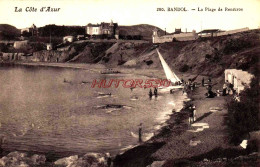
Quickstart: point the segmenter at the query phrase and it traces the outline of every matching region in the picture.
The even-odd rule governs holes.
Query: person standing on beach
[[[196,86],[195,83],[196,82],[193,82],[191,87],[192,89],[193,90],[194,90]]]
[[[152,98],[152,97],[153,93],[152,95],[152,90],[150,89],[149,93],[149,97]]]
[[[196,106],[194,105],[192,110],[193,114],[193,124],[196,120]]]
[[[195,122],[196,120],[196,107],[192,105],[189,107],[189,124],[191,124]]]
[[[189,110],[189,124],[192,124],[193,120],[193,111],[191,106],[190,105],[188,112]]]
[[[107,166],[110,167],[112,163],[112,159],[109,153],[107,153]]]
[[[140,123],[139,128],[139,142],[142,142],[142,123]]]
[[[227,84],[226,81],[223,85],[223,94],[221,95],[226,96],[227,92],[226,93],[227,89]]]
[[[157,88],[154,88],[154,95],[157,96],[158,95],[157,90]]]
[[[211,83],[211,77],[209,77],[208,80],[209,83]]]

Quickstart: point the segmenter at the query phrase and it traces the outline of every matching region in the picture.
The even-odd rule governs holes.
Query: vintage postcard
[[[0,167],[142,167],[207,166],[259,166],[259,82],[260,28],[260,0],[92,0],[0,0]]]

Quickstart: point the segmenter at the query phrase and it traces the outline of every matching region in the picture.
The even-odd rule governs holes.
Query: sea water
[[[132,90],[122,87],[121,85],[117,88],[113,87],[109,88],[91,88],[92,81],[103,79],[147,79],[147,77],[133,74],[116,74],[108,75],[86,70],[48,67],[16,66],[2,66],[0,69],[0,136],[5,137],[5,142],[2,147],[6,150],[11,151],[17,150],[44,153],[48,153],[61,154],[71,152],[80,154],[90,152],[109,152],[113,154],[117,154],[137,144],[138,144],[138,131],[140,123],[142,122],[143,140],[148,140],[157,131],[163,126],[171,113],[174,107],[177,112],[182,108],[184,96],[181,91],[172,94],[159,92],[159,97],[150,99],[148,95],[150,89],[136,88]],[[121,108],[110,108],[100,107],[108,104],[119,105],[125,106]],[[106,93],[111,93],[111,96],[101,95]]]

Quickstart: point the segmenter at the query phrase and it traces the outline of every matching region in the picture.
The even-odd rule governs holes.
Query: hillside
[[[51,25],[47,25],[42,27],[38,27],[39,35],[42,37],[49,37],[51,33],[52,36],[61,37],[69,35],[73,35],[75,36],[81,34],[79,35],[84,35],[85,33],[85,26],[62,26],[53,24]],[[151,41],[154,28],[159,30],[159,34],[165,34],[165,32],[159,28],[158,27],[146,24],[139,24],[141,25],[125,26],[119,26],[117,30],[120,34],[125,35],[140,35],[144,38],[143,39]],[[13,26],[6,24],[0,24],[0,29],[1,35],[0,37],[5,38],[12,38],[20,35],[20,30]]]
[[[204,39],[199,39],[195,41],[181,42],[174,42],[159,44],[158,48],[167,62],[174,71],[194,73],[195,74],[208,75],[214,77],[222,76],[225,69],[228,68],[236,68],[246,70],[248,70],[253,73],[256,73],[258,60],[258,56],[260,52],[260,30],[252,30],[250,31],[226,36]],[[123,66],[127,67],[146,68],[162,68],[153,44],[136,44],[127,42],[129,43],[120,43],[113,46],[113,51],[110,55],[110,60],[119,59],[120,52],[123,53],[123,58],[126,62]],[[108,65],[115,65],[114,61],[101,62]],[[123,50],[119,50],[120,47],[123,47]]]
[[[20,35],[20,30],[13,26],[6,24],[0,24],[0,40],[4,40],[13,39],[18,36]]]
[[[165,32],[161,29],[155,26],[150,25],[146,24],[138,24],[140,25],[126,26],[119,26],[118,29],[120,33],[120,34],[135,35],[139,35],[143,36],[143,39],[151,41],[152,39],[153,30],[158,29],[160,34],[164,34]]]
[[[209,76],[217,78],[223,75],[224,70],[228,68],[234,68],[247,70],[255,74],[257,73],[258,56],[260,52],[260,30],[252,30],[231,35],[211,38],[204,38],[193,41],[181,42],[173,42],[158,44],[158,48],[168,64],[176,72],[197,74]],[[61,62],[94,63],[102,64],[108,67],[140,68],[157,69],[162,69],[154,44],[148,42],[137,40],[119,41],[113,40],[101,41],[92,41],[76,42],[68,46],[50,52],[45,50],[38,52],[34,52],[32,57],[26,59],[29,61],[45,61],[54,62],[58,60]],[[148,25],[139,25],[135,26],[120,27],[120,29],[130,33],[137,32],[146,34],[147,38],[152,34],[152,30],[156,27]]]

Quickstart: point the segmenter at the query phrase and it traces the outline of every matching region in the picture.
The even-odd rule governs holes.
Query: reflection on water
[[[131,133],[135,134],[138,133],[138,126],[142,121],[144,134],[151,134],[163,124],[174,107],[178,110],[181,108],[183,98],[182,93],[168,94],[162,94],[156,99],[149,99],[147,89],[136,88],[132,91],[123,87],[113,88],[91,88],[91,84],[94,79],[108,79],[116,77],[124,78],[129,77],[136,79],[134,75],[102,75],[89,71],[60,68],[34,67],[28,67],[21,66],[17,67],[0,67],[0,136],[3,135],[8,139],[3,148],[10,150],[23,150],[43,152],[64,152],[68,151],[80,153],[93,152],[108,152],[117,153],[122,149],[138,143],[138,141]],[[98,106],[124,106],[116,108],[97,107]],[[138,76],[137,79],[145,79],[145,77]],[[105,93],[104,97],[99,95],[100,92]]]

